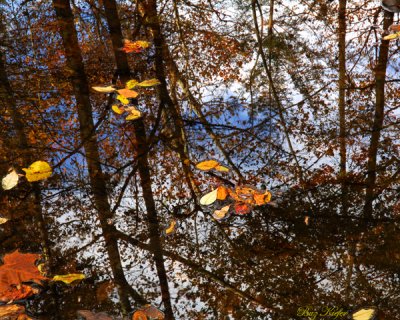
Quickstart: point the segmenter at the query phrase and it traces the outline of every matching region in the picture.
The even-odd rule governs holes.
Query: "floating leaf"
[[[208,171],[213,169],[220,164],[219,163],[219,162],[215,160],[204,160],[206,161],[202,161],[196,164],[196,168],[203,171]]]
[[[217,189],[217,199],[220,200],[225,200],[229,194],[228,188],[227,188],[223,186],[219,186]]]
[[[390,34],[384,37],[383,36],[383,40],[392,40],[396,39],[400,37],[400,32],[398,32],[394,34]]]
[[[251,212],[252,208],[249,204],[242,202],[236,202],[234,205],[234,212],[238,215],[242,215],[249,214]]]
[[[124,113],[124,109],[119,107],[116,105],[112,105],[112,109],[116,114],[120,114],[119,115]]]
[[[22,170],[24,170],[26,174],[26,177],[29,182],[33,182],[41,180],[46,179],[51,176],[52,172],[52,170],[50,166],[47,162],[43,161],[37,161],[33,163],[27,168],[23,168]]]
[[[117,97],[117,101],[118,100],[123,104],[129,104],[129,100],[125,97],[121,95],[117,95],[116,99]]]
[[[0,319],[16,319],[16,317],[24,313],[25,311],[25,307],[20,305],[12,304],[10,305],[1,305],[0,308]]]
[[[52,281],[60,281],[66,283],[64,284],[69,284],[77,280],[80,280],[85,279],[85,275],[83,274],[68,274],[66,275],[57,275],[53,277]]]
[[[39,291],[38,289],[27,285],[22,284],[20,285],[13,285],[8,288],[8,290],[2,291],[0,294],[0,301],[5,302],[20,300],[31,296],[40,292]]]
[[[13,170],[7,174],[2,180],[2,188],[5,190],[9,190],[15,187],[18,183],[19,178],[18,173],[14,170]]]
[[[215,210],[213,214],[213,216],[216,220],[220,220],[226,218],[229,211],[231,205],[229,205],[224,207],[219,210]]]
[[[161,320],[165,318],[165,317],[164,313],[157,308],[149,304],[147,305],[146,305],[142,308],[139,310],[143,311],[146,316],[151,318],[153,319],[157,319]]]
[[[214,168],[218,171],[223,172],[229,172],[230,170],[229,168],[223,165],[218,165]]]
[[[0,225],[6,223],[8,220],[9,222],[9,219],[2,217],[0,217]]]
[[[96,87],[92,87],[92,89],[98,92],[103,93],[111,93],[115,91],[116,91],[116,89],[112,87],[114,86],[101,87],[95,86]]]
[[[304,222],[308,227],[309,223],[309,216],[305,216],[304,218]]]
[[[127,121],[131,120],[135,120],[140,118],[141,116],[142,118],[142,113],[138,110],[132,110],[128,116],[126,118]]]
[[[196,168],[203,171],[208,171],[214,169],[221,172],[229,172],[230,169],[229,168],[225,166],[220,164],[218,161],[214,160],[204,160],[206,161],[202,161],[196,164]]]
[[[164,231],[166,236],[173,234],[175,231],[177,222],[175,221],[177,220],[172,220],[170,223],[169,227]]]
[[[218,190],[219,189],[216,189],[204,195],[200,200],[200,204],[203,205],[209,205],[213,203],[217,200]]]
[[[136,84],[140,83],[136,80],[129,80],[126,84],[126,88],[128,89],[132,89],[138,85]]]
[[[361,309],[352,314],[352,319],[355,320],[372,320],[376,314],[376,308],[365,308]]]
[[[98,313],[94,313],[88,310],[78,310],[77,313],[79,316],[83,317],[87,320],[113,320],[113,319],[103,312]]]
[[[109,280],[107,281],[105,281],[99,284],[96,290],[96,298],[99,303],[100,303],[108,299],[111,293],[115,286],[113,282],[114,281]]]
[[[24,254],[17,250],[12,253],[4,255],[4,264],[0,266],[0,296],[2,297],[3,301],[8,299],[13,300],[18,292],[13,290],[13,288],[20,289],[22,288],[22,282],[32,281],[40,284],[40,280],[47,280],[47,278],[41,275],[38,269],[35,265],[35,261],[41,257],[37,254],[28,253]]]
[[[141,82],[136,85],[139,86],[144,87],[148,87],[155,86],[161,84],[159,80],[155,78],[147,80]]]
[[[138,311],[135,311],[132,317],[132,320],[148,320],[148,319],[145,313],[141,310],[136,310]]]
[[[138,53],[142,52],[142,51],[150,46],[150,43],[146,41],[135,41],[133,42],[129,40],[125,39],[123,48],[119,49],[127,53],[132,53],[130,52]]]
[[[128,89],[121,89],[116,91],[118,92],[118,93],[126,98],[135,98],[139,95],[138,94],[136,91]]]
[[[263,193],[257,193],[259,192],[254,193],[253,197],[255,202],[255,205],[263,205],[270,202],[271,200],[271,193],[267,191]]]

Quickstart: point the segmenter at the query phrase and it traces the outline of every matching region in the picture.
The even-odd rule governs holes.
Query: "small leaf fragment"
[[[118,93],[126,98],[135,98],[139,95],[138,94],[136,91],[128,89],[121,89],[116,91],[118,92]]]
[[[129,40],[125,39],[123,48],[119,49],[127,53],[132,53],[130,52],[138,53],[142,52],[142,51],[150,46],[150,43],[146,41],[141,41],[139,40],[134,42]]]
[[[19,178],[18,173],[14,170],[13,170],[7,174],[2,180],[2,188],[5,190],[9,190],[15,187],[18,183]]]
[[[9,219],[2,217],[0,217],[0,225],[6,223],[8,220],[9,222]]]
[[[112,318],[105,313],[103,312],[98,313],[94,313],[88,310],[78,310],[77,313],[79,316],[83,317],[87,320],[113,320],[113,318]]]
[[[251,212],[252,208],[249,204],[242,202],[236,202],[234,205],[234,212],[238,215],[243,215],[247,214]]]
[[[27,168],[23,168],[22,170],[25,171],[27,180],[30,182],[33,182],[46,179],[51,176],[52,172],[52,170],[50,166],[47,162],[43,161],[37,161],[33,163]]]
[[[217,200],[218,190],[219,189],[216,189],[204,195],[200,200],[200,204],[203,205],[209,205],[213,203]]]
[[[127,121],[131,120],[135,120],[140,118],[141,116],[142,118],[142,113],[138,110],[132,110],[128,116],[126,118]]]
[[[177,220],[172,220],[170,223],[169,227],[164,231],[166,236],[173,234],[175,231],[177,222],[175,221]]]
[[[126,105],[129,104],[129,100],[125,97],[122,95],[117,95],[116,99],[117,97],[117,101],[118,99],[122,104]]]
[[[141,82],[136,85],[139,86],[144,87],[148,87],[155,86],[161,84],[159,80],[155,78],[147,80]]]
[[[61,281],[67,284],[69,284],[77,280],[80,280],[85,279],[85,275],[83,274],[69,274],[65,275],[57,275],[53,277],[52,281]]]
[[[96,87],[92,87],[92,89],[98,92],[103,93],[111,93],[117,90],[111,86],[104,87],[94,86]]]
[[[112,105],[112,108],[113,112],[120,115],[124,113],[124,109],[119,107],[118,105]]]
[[[213,214],[213,217],[217,220],[221,220],[225,218],[226,218],[230,208],[230,205],[224,207],[219,210],[215,210]]]
[[[223,165],[218,165],[214,168],[218,171],[223,172],[229,172],[230,170],[229,168]]]

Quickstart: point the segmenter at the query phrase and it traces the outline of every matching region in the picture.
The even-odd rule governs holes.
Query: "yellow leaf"
[[[0,217],[0,225],[6,223],[9,219],[2,217]]]
[[[139,95],[138,94],[136,91],[128,89],[121,89],[116,91],[118,92],[118,93],[126,98],[135,98]]]
[[[254,193],[253,197],[256,205],[263,205],[269,202],[270,202],[271,198],[271,193],[267,191],[264,193]]]
[[[96,87],[92,87],[92,89],[98,92],[103,93],[111,93],[117,90],[111,86],[104,87],[100,87],[94,86]]]
[[[167,236],[173,233],[174,233],[175,229],[177,223],[176,220],[172,220],[170,223],[169,227],[165,230],[165,235],[167,235]]]
[[[2,180],[2,188],[5,190],[9,190],[15,187],[18,183],[19,177],[16,171],[14,170],[13,170],[7,174]]]
[[[132,110],[128,116],[126,118],[127,121],[131,120],[135,120],[140,118],[142,115],[142,113],[138,110]]]
[[[85,275],[83,274],[68,274],[66,275],[58,275],[54,276],[52,280],[55,281],[61,281],[67,284],[69,284],[77,280],[80,280],[85,279]]]
[[[204,160],[206,161],[202,161],[196,164],[196,168],[203,171],[207,171],[211,170],[215,168],[219,165],[219,162],[215,160]]]
[[[217,200],[218,190],[219,189],[216,189],[204,195],[200,200],[200,204],[203,205],[209,205],[213,203]]]
[[[112,105],[112,109],[116,114],[120,114],[119,115],[124,113],[124,111],[121,107],[120,109],[117,105]]]
[[[213,214],[213,216],[216,220],[220,220],[224,218],[225,218],[229,211],[230,207],[230,205],[224,207],[219,210],[215,210]]]
[[[353,314],[352,317],[353,320],[369,320],[373,319],[376,313],[376,309],[374,308],[364,308],[366,309],[361,309]]]
[[[27,180],[30,182],[33,182],[46,179],[51,176],[52,172],[52,170],[50,166],[47,162],[43,161],[37,161],[33,163],[27,168],[23,168],[22,170],[25,171]]]
[[[136,80],[129,80],[126,84],[126,88],[129,89],[133,89],[139,82]]]
[[[154,78],[152,79],[146,80],[139,83],[136,85],[143,87],[148,87],[155,86],[161,84],[158,79]]]
[[[230,169],[227,167],[222,165],[218,165],[214,168],[218,171],[223,172],[229,172]]]
[[[400,32],[397,33],[388,35],[384,37],[383,36],[383,40],[391,40],[396,39],[400,37]]]
[[[121,95],[119,95],[115,98],[117,98],[117,101],[118,99],[121,103],[127,105],[125,104],[129,104],[129,100],[125,97]]]

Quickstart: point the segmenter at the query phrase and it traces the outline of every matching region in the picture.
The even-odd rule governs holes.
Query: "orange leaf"
[[[0,292],[0,301],[7,302],[11,301],[20,300],[38,293],[39,291],[38,289],[30,287],[30,286],[21,284],[23,285],[17,285],[10,286],[8,290]]]
[[[142,310],[139,310],[135,312],[132,317],[132,320],[148,320],[147,316],[146,315]]]
[[[202,161],[196,164],[196,168],[203,171],[208,171],[213,169],[219,165],[219,162],[215,160],[204,160],[206,161]]]
[[[213,214],[213,216],[216,220],[220,220],[225,218],[227,215],[229,211],[230,207],[230,205],[224,207],[219,210],[215,210]]]
[[[19,315],[24,313],[25,312],[25,308],[26,307],[14,304],[13,304],[9,305],[4,305],[0,306],[0,319],[13,319]]]
[[[138,92],[137,92],[133,90],[127,89],[126,88],[124,89],[117,90],[118,93],[126,98],[136,98],[138,96]]]
[[[263,205],[269,202],[270,202],[271,198],[271,193],[267,191],[264,193],[255,193],[254,196],[255,204],[258,205]]]
[[[218,190],[217,193],[217,199],[220,200],[225,200],[226,198],[229,194],[228,188],[227,188],[223,186],[219,186],[217,189]]]
[[[234,209],[235,213],[239,215],[243,215],[247,214],[251,212],[252,208],[249,204],[242,202],[236,202],[234,205]]]
[[[142,52],[142,51],[148,47],[149,47],[150,43],[146,41],[135,41],[133,42],[129,40],[125,39],[124,42],[124,47],[119,50],[121,50],[127,53],[132,53],[130,52],[138,53]]]

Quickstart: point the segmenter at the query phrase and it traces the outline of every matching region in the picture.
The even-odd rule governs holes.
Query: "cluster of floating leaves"
[[[25,314],[25,307],[19,304],[25,299],[33,295],[40,293],[39,287],[43,285],[43,282],[50,281],[60,281],[69,284],[77,280],[81,280],[86,277],[82,274],[55,275],[52,279],[41,272],[41,268],[34,263],[40,259],[40,254],[28,253],[21,253],[17,250],[4,256],[3,263],[0,267],[0,301],[7,304],[0,306],[0,319],[33,319]]]
[[[133,90],[136,87],[150,87],[155,86],[160,84],[159,80],[155,78],[140,82],[136,80],[130,80],[126,83],[125,88],[118,89],[113,86],[95,86],[91,88],[97,92],[104,93],[116,93],[116,99],[120,103],[112,105],[112,109],[116,114],[121,115],[125,113],[129,113],[128,114],[125,119],[128,121],[131,120],[136,120],[142,117],[142,112],[135,107],[136,106],[129,105],[130,103],[129,99],[135,99],[139,94],[137,91]],[[127,53],[133,52],[138,53],[149,47],[150,43],[145,41],[137,41],[133,42],[129,40],[124,40],[124,47],[119,49]]]
[[[214,210],[213,217],[217,220],[227,219],[231,214],[242,215],[249,214],[252,210],[254,206],[260,206],[269,203],[271,200],[271,192],[260,190],[253,186],[247,185],[239,185],[234,188],[230,188],[222,185],[212,191],[204,195],[200,200],[200,204],[203,206],[210,206],[216,203],[222,203],[226,204],[219,208]],[[196,164],[196,168],[203,171],[209,171],[214,169],[221,172],[229,172],[229,168],[226,166],[215,160],[206,160]]]

